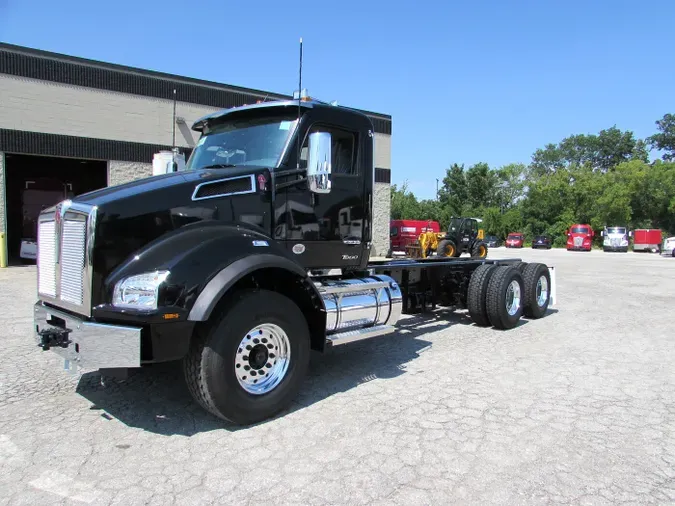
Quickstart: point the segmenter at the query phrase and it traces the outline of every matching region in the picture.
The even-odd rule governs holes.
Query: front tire
[[[197,402],[208,411],[221,419],[241,425],[256,423],[272,417],[285,408],[298,393],[307,371],[310,354],[310,338],[308,326],[302,312],[292,300],[278,293],[266,290],[245,290],[237,293],[221,308],[217,307],[211,317],[213,321],[196,333],[184,362],[184,372],[188,389]]]
[[[499,266],[495,270],[488,284],[486,302],[487,312],[489,320],[493,327],[502,330],[510,329],[515,327],[523,314],[523,305],[524,285],[523,276],[518,268],[511,266]]]
[[[476,258],[483,258],[487,257],[488,251],[487,245],[482,241],[479,240],[474,243],[471,250],[471,257]]]
[[[455,257],[459,256],[457,253],[457,247],[452,239],[444,239],[439,242],[437,250],[437,255],[440,257]]]

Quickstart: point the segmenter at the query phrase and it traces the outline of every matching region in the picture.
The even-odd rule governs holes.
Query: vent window
[[[211,197],[226,196],[232,194],[244,192],[252,192],[253,190],[251,177],[247,176],[242,178],[236,178],[208,183],[202,184],[197,190],[193,198],[194,199],[213,198]]]

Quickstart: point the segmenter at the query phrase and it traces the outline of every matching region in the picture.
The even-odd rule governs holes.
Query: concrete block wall
[[[390,184],[386,183],[375,183],[374,197],[373,200],[374,204],[373,233],[373,244],[371,250],[371,257],[379,257],[386,256],[388,251],[390,242],[389,235],[391,210],[390,191]]]
[[[147,163],[120,161],[108,161],[108,186],[113,186],[129,182],[135,180],[147,177],[152,176],[152,163]]]
[[[165,145],[172,145],[173,102],[168,100],[70,85],[0,74],[0,96],[4,98],[0,103],[0,128],[113,140]],[[186,124],[176,125],[176,144],[181,147],[194,147],[198,133],[190,130],[192,123],[204,115],[216,112],[219,108],[176,102],[176,115],[185,119]]]
[[[5,160],[4,153],[0,151],[0,233],[6,233],[6,191],[5,179],[4,162]]]

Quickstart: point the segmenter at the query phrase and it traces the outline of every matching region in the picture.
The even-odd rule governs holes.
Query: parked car
[[[509,233],[506,239],[505,246],[508,248],[522,248],[524,244],[524,234],[517,232]]]
[[[592,240],[595,234],[590,225],[586,224],[574,224],[568,229],[567,234],[568,238],[566,248],[569,252],[571,250],[582,251],[591,251],[592,245]]]
[[[499,238],[496,236],[490,235],[485,237],[484,241],[489,248],[495,248],[501,246],[501,242]]]
[[[661,254],[665,256],[670,256],[675,258],[675,236],[664,239]]]
[[[542,248],[551,249],[552,245],[552,239],[547,235],[538,235],[533,238],[532,244],[532,249]]]

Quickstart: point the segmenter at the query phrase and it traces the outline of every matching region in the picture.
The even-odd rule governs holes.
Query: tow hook
[[[52,347],[58,347],[67,348],[71,342],[68,337],[71,330],[67,329],[50,329],[43,329],[38,332],[40,339],[39,345],[43,351],[47,351]]]

